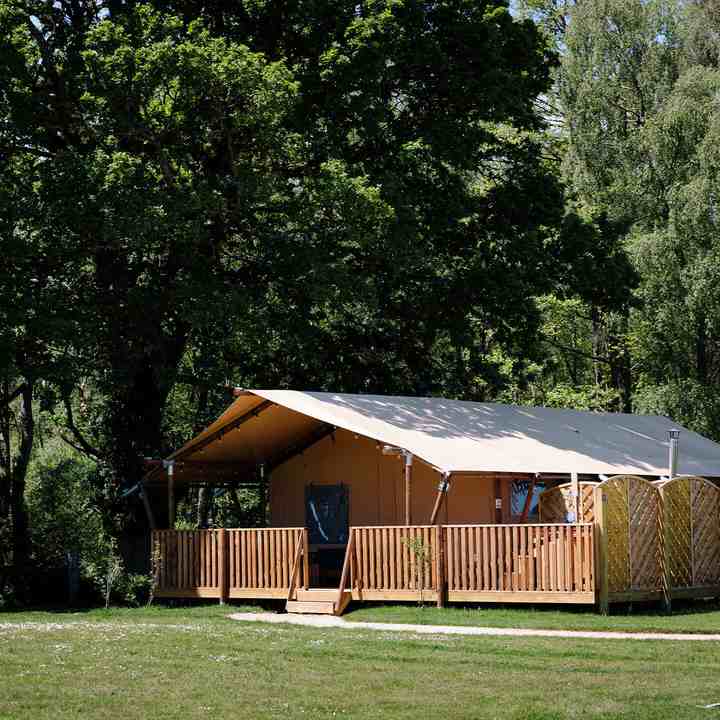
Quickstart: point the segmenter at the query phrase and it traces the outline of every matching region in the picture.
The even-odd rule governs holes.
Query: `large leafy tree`
[[[536,132],[543,125],[534,101],[548,85],[553,58],[532,22],[514,22],[504,2],[371,2],[358,4],[332,3],[219,3],[209,11],[201,4],[190,2],[162,4],[189,19],[205,13],[215,29],[292,66],[299,83],[299,100],[289,122],[307,141],[313,164],[340,157],[351,174],[366,176],[393,210],[393,222],[372,232],[372,241],[356,255],[339,257],[332,276],[352,274],[352,295],[341,285],[320,305],[305,297],[307,287],[280,285],[273,298],[292,298],[292,303],[263,301],[255,316],[266,316],[267,341],[251,357],[231,355],[242,382],[376,391],[431,392],[490,398],[502,388],[501,365],[521,363],[534,344],[538,318],[532,297],[553,287],[559,273],[551,261],[552,228],[560,221],[561,193]],[[297,306],[313,307],[307,323],[297,324]],[[249,347],[246,333],[239,347]]]
[[[139,477],[142,457],[167,450],[167,397],[187,381],[199,406],[210,406],[207,389],[229,375],[242,382],[359,390],[433,392],[488,398],[503,386],[503,368],[519,366],[534,347],[539,318],[534,298],[570,276],[575,257],[571,235],[559,232],[563,196],[537,135],[543,124],[534,100],[548,87],[553,56],[533,22],[514,20],[503,1],[321,3],[55,2],[4,0],[0,4],[0,153],[24,169],[28,192],[15,203],[40,247],[54,247],[64,257],[73,289],[57,305],[74,323],[67,354],[75,369],[57,381],[73,442],[108,467],[107,500],[111,507],[119,487]],[[77,402],[78,381],[92,392]]]

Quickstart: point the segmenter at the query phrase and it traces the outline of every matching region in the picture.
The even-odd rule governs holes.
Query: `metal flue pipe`
[[[678,451],[680,431],[676,429],[668,430],[669,448],[669,478],[673,479],[677,474]]]

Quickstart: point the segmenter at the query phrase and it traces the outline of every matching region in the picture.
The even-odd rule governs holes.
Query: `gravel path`
[[[409,632],[417,634],[439,635],[437,634],[479,636],[539,637],[574,639],[653,640],[692,641],[720,641],[720,634],[693,634],[642,632],[587,631],[502,628],[466,626],[424,625],[397,623],[363,622],[349,622],[339,617],[324,615],[315,615],[241,612],[228,615],[231,619],[241,621],[297,625],[315,627],[333,627],[347,629],[368,629],[384,631]]]

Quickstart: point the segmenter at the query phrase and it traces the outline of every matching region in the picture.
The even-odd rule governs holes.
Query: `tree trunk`
[[[11,506],[12,530],[13,573],[16,591],[22,598],[25,588],[25,581],[30,553],[29,526],[25,498],[26,476],[33,448],[35,424],[33,412],[33,382],[27,381],[24,386],[20,396],[20,406],[18,417],[19,448],[11,472],[10,502]]]
[[[596,387],[599,388],[602,383],[602,373],[599,358],[604,354],[604,350],[602,340],[602,322],[600,309],[595,305],[591,305],[591,329],[592,353],[593,380]]]
[[[207,528],[208,522],[208,487],[204,485],[199,488],[198,494],[197,515],[197,525],[198,529],[203,529]]]
[[[619,411],[626,413],[632,413],[632,378],[630,353],[627,344],[628,318],[627,311],[617,318],[613,328],[608,332],[608,355],[610,362],[612,385],[619,393]]]

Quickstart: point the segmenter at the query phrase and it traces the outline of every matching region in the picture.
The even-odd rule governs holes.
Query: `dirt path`
[[[563,638],[568,639],[638,640],[705,641],[720,641],[720,634],[694,634],[643,632],[589,631],[526,629],[436,625],[421,625],[398,623],[360,622],[349,622],[339,617],[324,615],[312,615],[246,612],[229,614],[230,619],[241,621],[297,625],[315,627],[333,627],[347,629],[366,629],[434,635],[442,634],[451,635],[483,636],[534,637]]]

